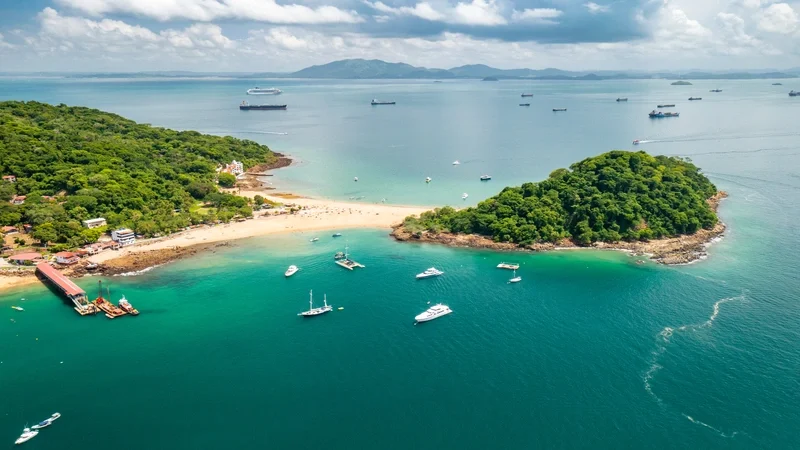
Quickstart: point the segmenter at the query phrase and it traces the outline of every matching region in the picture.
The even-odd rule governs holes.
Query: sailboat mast
[[[313,309],[313,290],[310,290],[310,309]]]

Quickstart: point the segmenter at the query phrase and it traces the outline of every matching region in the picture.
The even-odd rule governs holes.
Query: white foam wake
[[[720,313],[721,305],[734,300],[744,300],[744,294],[736,297],[723,298],[714,303],[712,307],[712,313],[706,321],[694,324],[682,325],[676,328],[667,326],[662,329],[656,337],[656,345],[654,349],[651,353],[651,358],[650,365],[643,376],[644,389],[651,395],[658,404],[664,406],[664,401],[654,392],[652,384],[657,374],[663,367],[660,363],[661,356],[667,351],[671,339],[675,333],[695,332],[706,328],[710,328],[718,317]],[[735,436],[737,432],[727,434],[684,413],[680,413],[693,423],[703,426],[716,432],[722,437],[731,438]]]
[[[138,271],[134,271],[118,274],[113,276],[127,277],[132,276],[136,276],[144,274],[160,266],[161,265],[155,265]]]

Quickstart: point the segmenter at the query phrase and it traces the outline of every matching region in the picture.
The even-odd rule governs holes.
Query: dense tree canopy
[[[404,223],[406,229],[413,232],[423,231],[477,234],[491,237],[496,241],[525,245],[537,242],[556,242],[566,237],[584,245],[599,241],[642,240],[693,233],[702,228],[711,228],[717,223],[717,217],[705,200],[716,194],[716,187],[688,160],[662,156],[654,157],[643,152],[612,151],[574,164],[569,169],[557,169],[546,180],[536,183],[526,183],[519,187],[507,187],[499,194],[482,202],[478,206],[459,210],[447,207],[423,213],[419,218],[409,216]]]
[[[16,175],[16,183],[0,182],[0,225],[33,224],[35,235],[52,242],[73,246],[97,240],[97,233],[82,228],[80,221],[88,218],[105,217],[111,227],[126,226],[147,235],[176,231],[192,223],[230,219],[236,214],[252,214],[246,199],[219,193],[216,184],[216,166],[237,159],[247,167],[275,161],[275,156],[267,147],[251,141],[206,135],[191,131],[182,132],[139,124],[116,115],[93,109],[63,105],[53,106],[36,102],[0,102],[0,175]],[[215,210],[198,211],[198,200],[213,202]],[[23,205],[13,205],[7,201],[16,195],[27,195]]]

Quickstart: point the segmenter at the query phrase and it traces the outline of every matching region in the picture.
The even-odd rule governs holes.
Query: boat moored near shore
[[[27,428],[24,428],[23,432],[20,436],[15,442],[16,445],[22,444],[28,441],[37,435],[38,435],[39,431],[35,430],[30,430],[32,429],[25,427]]]
[[[416,279],[423,279],[427,278],[440,276],[444,274],[444,272],[439,270],[434,267],[430,267],[432,268],[427,269],[423,272],[416,275]]]
[[[452,311],[447,305],[441,304],[436,304],[428,309],[424,312],[414,317],[417,323],[430,321],[451,313]]]

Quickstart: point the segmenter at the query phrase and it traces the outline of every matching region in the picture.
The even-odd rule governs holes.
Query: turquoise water
[[[26,445],[39,449],[242,448],[800,448],[800,341],[798,205],[800,149],[793,118],[799,106],[765,82],[725,82],[715,98],[701,82],[677,95],[661,81],[624,83],[482,83],[277,82],[291,108],[285,113],[241,114],[234,108],[247,81],[133,82],[129,83],[1,80],[0,98],[37,99],[98,107],[158,125],[207,131],[258,130],[290,133],[246,136],[298,157],[304,162],[273,177],[280,188],[344,199],[355,195],[401,203],[442,204],[466,190],[476,202],[506,184],[539,179],[557,167],[612,148],[627,148],[633,138],[660,140],[641,146],[654,153],[689,155],[730,196],[720,213],[731,229],[703,263],[678,267],[639,265],[624,253],[587,251],[513,255],[392,242],[385,231],[342,231],[365,270],[349,272],[333,264],[332,256],[344,243],[323,232],[315,245],[306,233],[256,239],[140,275],[108,279],[115,298],[124,293],[143,314],[135,318],[80,317],[48,289],[39,286],[0,293],[0,416],[0,437],[10,444],[24,427],[59,411],[64,417]],[[343,310],[310,320],[295,316],[307,306],[309,289]],[[416,327],[412,320],[430,301],[448,303],[455,313]],[[645,115],[658,101],[679,103],[680,119],[649,121]],[[508,258],[521,262],[522,284],[506,285],[510,273],[493,268]],[[417,281],[412,276],[433,265],[447,273],[441,278]],[[373,97],[398,100],[397,108],[372,108],[365,104]],[[536,92],[531,109],[516,107],[522,90]],[[469,168],[494,175],[492,183],[479,184]],[[289,280],[282,275],[289,263],[303,269]],[[568,106],[567,115],[552,115],[552,106]],[[701,103],[680,102],[691,94],[705,97]],[[91,293],[96,280],[84,279],[77,281]],[[620,94],[631,98],[627,105],[612,102]]]

